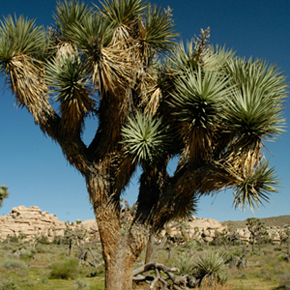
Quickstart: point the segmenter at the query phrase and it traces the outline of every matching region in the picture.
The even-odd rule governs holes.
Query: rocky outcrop
[[[67,227],[66,223],[62,221],[59,221],[57,217],[53,214],[49,213],[46,211],[41,211],[40,207],[34,206],[29,207],[21,206],[13,208],[11,212],[6,216],[0,216],[0,241],[5,240],[8,235],[12,236],[21,237],[25,240],[30,240],[39,235],[43,236],[48,238],[48,241],[52,241],[56,236],[63,236]],[[83,222],[79,221],[77,224],[70,224],[69,227],[73,229],[78,227],[83,228],[87,230],[92,233],[96,233],[97,229],[97,225],[95,220],[88,220]]]
[[[5,240],[8,235],[12,236],[21,237],[25,240],[30,240],[37,236],[41,235],[47,237],[49,242],[58,236],[64,236],[68,224],[62,221],[59,221],[56,215],[43,211],[38,206],[33,206],[27,207],[23,206],[19,206],[12,209],[12,211],[6,216],[0,216],[0,241]],[[187,241],[193,239],[202,239],[209,242],[213,240],[216,231],[221,232],[225,227],[222,226],[220,222],[212,219],[200,218],[196,218],[194,215],[185,220],[178,222],[171,222],[163,233],[167,232],[171,236],[182,235]],[[70,223],[69,225],[70,229],[83,228],[87,230],[89,235],[98,233],[97,222],[93,219],[84,221],[77,220],[74,224]]]
[[[163,236],[165,232],[171,237],[175,237],[182,236],[184,241],[195,240],[203,240],[207,242],[211,242],[214,239],[216,232],[222,232],[226,228],[219,222],[215,220],[208,218],[197,218],[193,215],[187,219],[180,222],[171,222],[167,225],[162,233]]]
[[[6,216],[0,216],[0,242],[6,239],[8,235],[13,236],[20,237],[27,241],[31,240],[38,236],[43,236],[48,238],[48,241],[52,241],[56,236],[64,236],[65,232],[68,226],[71,230],[80,229],[86,229],[88,238],[92,235],[98,235],[98,228],[95,220],[94,219],[83,221],[77,220],[76,223],[67,223],[59,220],[55,215],[42,210],[36,206],[27,207],[23,206],[19,206],[12,209],[12,211]],[[194,215],[181,221],[173,221],[169,223],[161,233],[161,236],[167,235],[174,242],[186,242],[190,240],[201,240],[207,242],[213,241],[218,233],[228,234],[229,232],[226,226],[224,226],[218,221],[208,218],[196,218]],[[267,228],[267,231],[271,240],[275,243],[280,243],[281,237],[283,237],[283,231],[290,227],[290,225],[286,225],[282,227],[273,227]],[[235,235],[236,239],[246,243],[250,242],[251,234],[247,228],[243,228],[235,229]],[[128,214],[124,217],[128,220]]]

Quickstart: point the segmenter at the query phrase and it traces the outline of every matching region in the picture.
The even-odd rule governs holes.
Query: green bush
[[[27,266],[24,262],[19,260],[13,259],[9,259],[3,262],[3,267],[10,271],[17,270],[24,270],[26,271],[28,267]]]
[[[8,234],[6,238],[7,242],[14,243],[18,243],[19,241],[17,237],[17,236],[14,235],[12,236]]]
[[[48,237],[44,236],[42,236],[39,241],[39,244],[46,245],[50,244],[49,240],[48,242]]]
[[[196,273],[196,274],[201,281],[205,278],[208,279],[217,279],[218,282],[225,282],[227,279],[227,268],[223,259],[220,253],[214,251],[210,251],[210,252],[205,253],[199,257],[199,259],[195,262],[195,266],[194,269]]]
[[[280,287],[278,288],[281,289],[290,289],[290,273],[286,273],[288,274],[283,275],[279,277],[278,276],[277,282],[278,282]]]
[[[236,257],[241,258],[243,257],[243,252],[240,248],[236,247],[229,250],[225,250],[220,252],[219,254],[223,259],[226,265],[233,261]]]
[[[0,283],[0,290],[16,290],[20,289],[14,281],[10,278],[1,282]]]
[[[76,281],[76,289],[78,290],[89,289],[89,284],[85,281],[78,279]]]
[[[192,255],[185,252],[184,253],[176,255],[172,260],[170,264],[171,267],[178,268],[180,272],[178,273],[181,275],[188,274],[192,273],[195,262],[193,255]]]
[[[50,275],[50,279],[70,279],[75,278],[75,277],[78,273],[78,268],[79,262],[77,259],[73,258],[69,259],[67,259],[61,262],[60,262],[53,264],[51,268],[52,268]]]

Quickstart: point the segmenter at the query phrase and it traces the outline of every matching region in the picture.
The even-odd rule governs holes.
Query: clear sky
[[[5,79],[0,77],[0,183],[9,186],[10,196],[0,209],[0,215],[7,215],[12,208],[20,205],[29,206],[35,205],[46,211],[56,214],[59,219],[63,221],[80,219],[85,220],[94,218],[93,210],[89,202],[84,179],[63,157],[60,147],[44,135],[34,123],[32,116],[24,109],[16,108],[13,97],[8,89],[2,90]],[[173,10],[173,15],[176,25],[176,29],[184,40],[189,39],[200,33],[200,28],[211,27],[211,44],[225,45],[235,51],[237,55],[265,59],[272,63],[276,63],[288,77],[290,72],[290,0],[155,0],[150,3],[155,3],[164,7],[170,6]],[[272,154],[266,152],[266,156],[271,159],[271,165],[275,167],[281,182],[280,192],[271,196],[272,201],[259,211],[255,211],[255,217],[266,217],[290,214],[290,135],[289,130],[275,142],[265,144]],[[53,0],[10,0],[1,2],[0,16],[11,14],[22,14],[27,17],[37,19],[37,24],[47,26],[53,23],[52,14],[57,3]],[[199,210],[196,215],[200,217],[212,218],[220,221],[229,220],[242,220],[252,216],[250,209],[244,212],[232,209],[233,195],[227,191],[212,197],[201,198],[199,204]],[[123,196],[132,204],[135,200],[138,189],[138,174],[136,174]],[[94,134],[97,125],[96,120],[91,119],[86,126],[87,130],[84,135],[84,141],[88,144]],[[289,128],[290,120],[290,107],[288,103],[285,113]],[[91,0],[85,0],[89,5]]]

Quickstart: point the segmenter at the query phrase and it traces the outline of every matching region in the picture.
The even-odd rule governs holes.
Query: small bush
[[[39,241],[39,244],[46,245],[50,244],[49,240],[48,242],[48,237],[44,236],[42,236]]]
[[[227,250],[221,251],[219,255],[222,257],[226,265],[227,264],[228,264],[235,260],[236,258],[240,258],[239,259],[243,257],[243,253],[241,249],[239,248],[232,248],[231,250]]]
[[[0,283],[0,290],[18,290],[20,289],[14,281],[10,278],[10,279],[5,280],[1,282]]]
[[[183,253],[178,255],[173,258],[171,264],[170,262],[171,267],[178,268],[180,272],[178,273],[181,275],[188,274],[192,273],[194,265],[195,265],[195,261],[193,256],[188,254],[189,253]]]
[[[290,289],[290,273],[288,273],[282,276],[278,277],[277,282],[278,282],[280,287],[278,288],[281,289]]]
[[[221,283],[216,279],[218,278],[204,278],[199,288],[197,289],[203,290],[207,290],[211,289],[218,290],[229,290],[228,286],[226,284],[222,283]],[[238,289],[241,290],[241,288]],[[243,287],[242,289],[244,289]]]
[[[198,246],[198,242],[195,240],[191,240],[186,244],[186,248],[188,249],[192,249],[197,247]]]
[[[48,282],[48,277],[44,277],[42,278],[41,279],[41,283],[43,284],[47,284]]]
[[[200,256],[197,262],[195,262],[195,271],[199,279],[203,280],[204,278],[209,279],[217,280],[219,282],[225,282],[227,279],[227,268],[223,259],[219,253],[217,252],[212,251],[204,254]]]
[[[76,289],[78,290],[89,289],[89,284],[85,281],[78,279],[76,281]]]
[[[12,236],[8,234],[6,238],[7,242],[16,243],[20,242],[19,241],[17,237],[16,236]]]
[[[52,268],[50,275],[50,279],[71,279],[75,277],[77,275],[78,271],[78,265],[79,263],[77,259],[73,258],[71,259],[67,259],[61,262],[60,262],[53,264],[51,268]]]
[[[21,261],[14,259],[10,259],[6,260],[3,264],[3,267],[7,269],[6,270],[10,271],[17,270],[24,270],[26,271],[28,267],[27,266],[23,261]]]
[[[29,260],[34,259],[35,251],[33,250],[27,250],[27,251],[21,254],[20,257],[22,260]]]

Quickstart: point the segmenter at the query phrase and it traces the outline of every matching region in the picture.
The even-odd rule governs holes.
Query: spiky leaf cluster
[[[91,90],[88,83],[87,75],[87,71],[85,66],[78,57],[77,55],[66,55],[55,58],[47,64],[47,74],[46,78],[47,84],[51,87],[51,91],[55,93],[55,97],[56,101],[60,102],[60,109],[62,117],[62,125],[67,132],[72,132],[69,128],[73,128],[73,132],[78,131],[83,123],[85,116],[89,113],[94,111],[95,101],[90,97]]]
[[[158,119],[149,114],[149,116],[145,116],[138,112],[134,118],[129,118],[127,125],[124,126],[122,130],[123,143],[125,147],[125,153],[133,158],[133,162],[137,161],[144,165],[148,163],[152,165],[154,162],[158,163],[160,159],[164,158],[166,152],[166,148],[169,142],[167,133],[167,129],[162,122],[162,118]]]
[[[237,88],[230,101],[228,109],[228,121],[233,130],[241,134],[247,138],[269,138],[282,133],[285,120],[282,116],[283,108],[283,100],[286,96],[287,86],[285,78],[274,65],[268,66],[266,62],[259,60],[248,60],[236,58],[228,64],[227,70]]]
[[[269,167],[269,162],[264,162],[260,168],[244,177],[244,179],[239,183],[234,191],[235,200],[234,201],[234,207],[240,206],[244,210],[248,205],[252,212],[255,207],[259,209],[259,208],[263,203],[263,201],[269,201],[269,198],[267,194],[277,192],[277,189],[273,186],[277,186],[279,183],[276,175],[274,169]]]
[[[0,190],[0,207],[2,206],[3,200],[9,196],[8,187],[3,185],[1,185]]]
[[[194,269],[201,280],[200,284],[203,279],[211,279],[215,278],[219,280],[217,281],[222,281],[226,276],[226,266],[222,256],[218,252],[212,251],[210,251],[200,256],[198,260],[196,262],[194,266]]]

